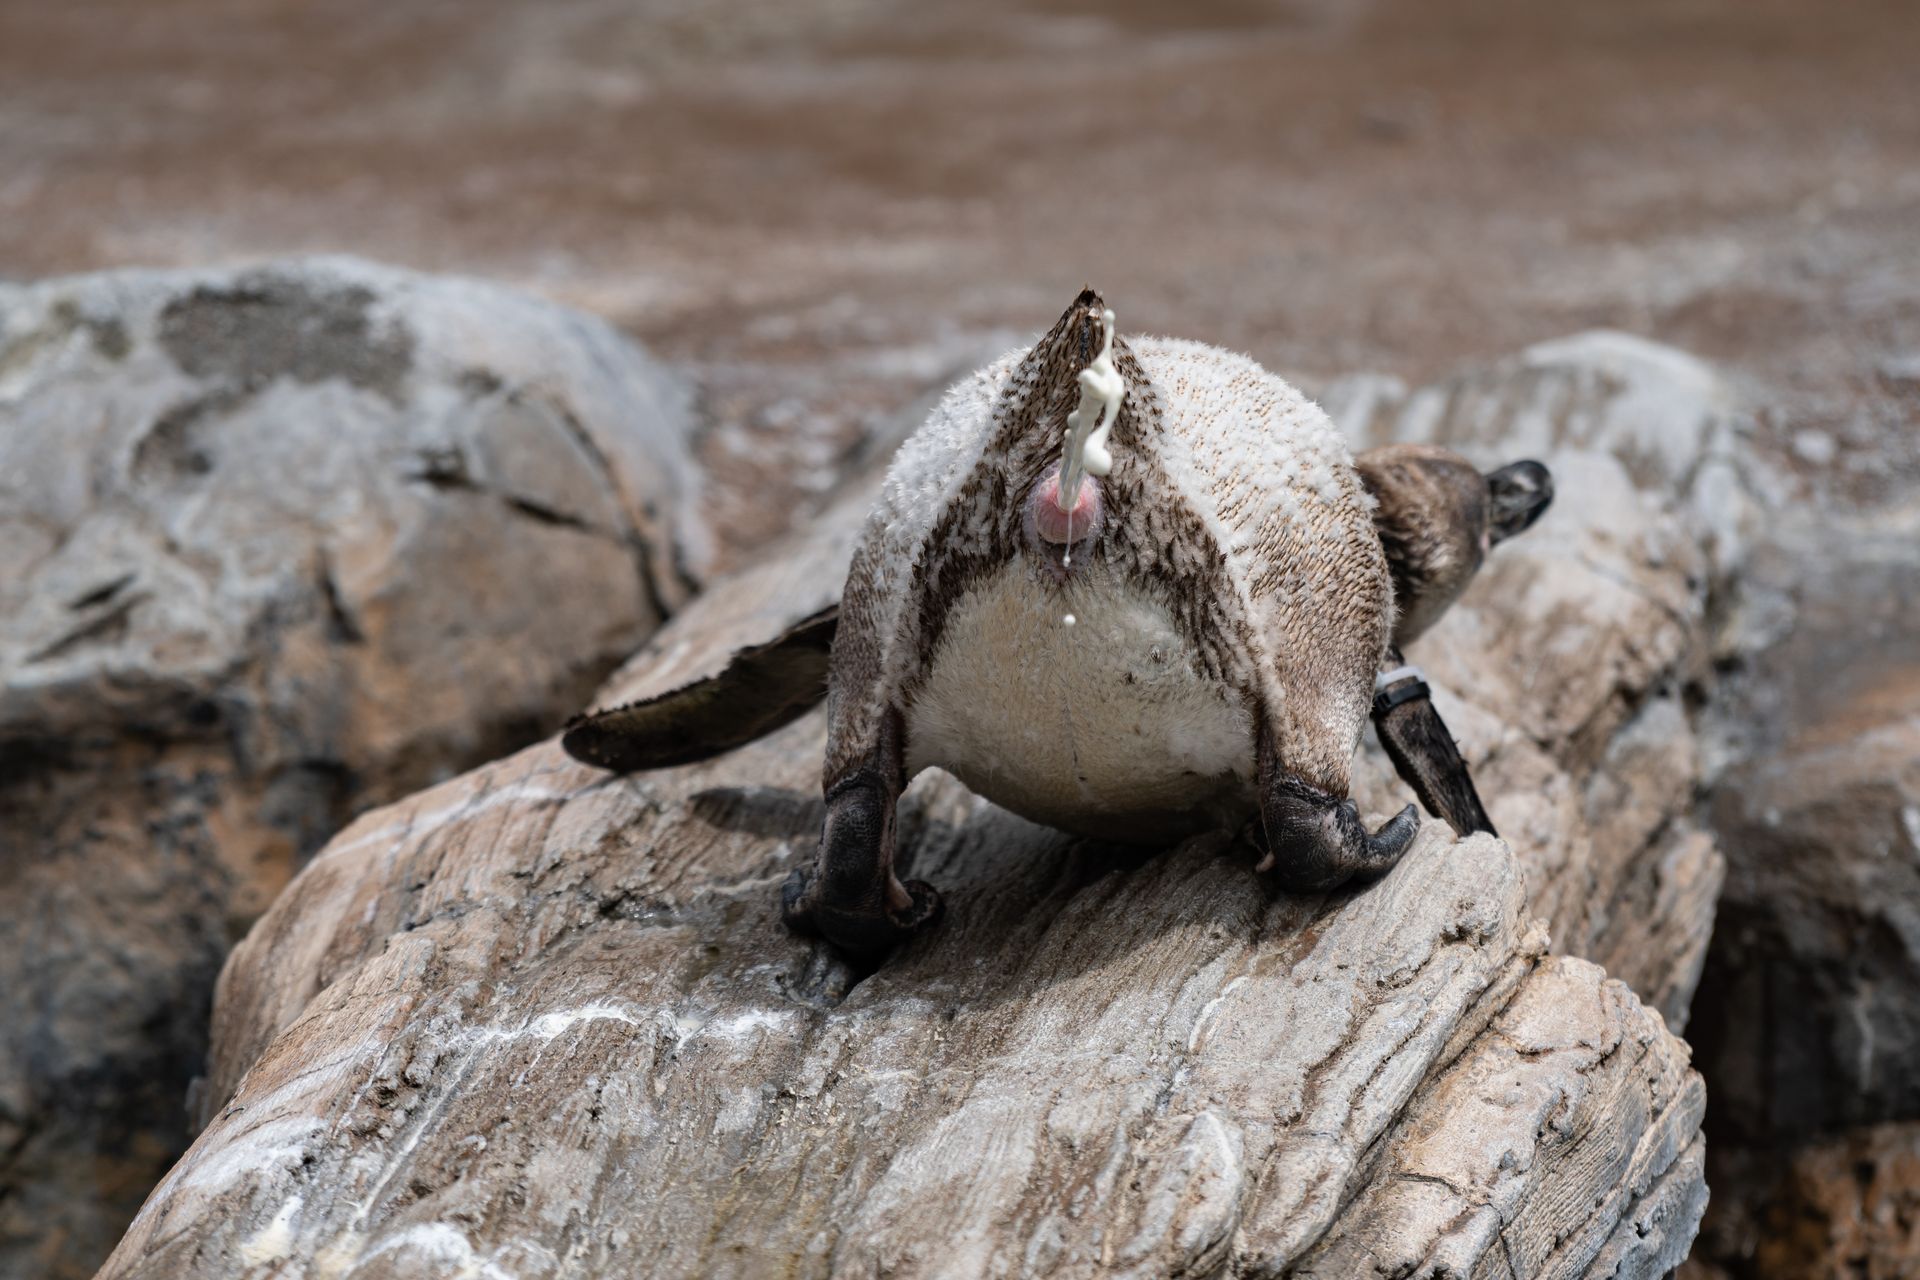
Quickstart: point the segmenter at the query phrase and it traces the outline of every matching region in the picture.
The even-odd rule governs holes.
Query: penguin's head
[[[1550,505],[1554,495],[1551,473],[1542,463],[1522,459],[1485,475],[1489,495],[1488,510],[1489,545],[1495,544],[1517,535],[1532,526]]]
[[[1541,463],[1525,459],[1484,474],[1459,454],[1434,444],[1397,444],[1366,451],[1354,463],[1376,504],[1375,525],[1384,545],[1394,582],[1398,617],[1393,638],[1396,645],[1405,645],[1429,628],[1467,586],[1493,546],[1531,528],[1553,500],[1551,472]]]

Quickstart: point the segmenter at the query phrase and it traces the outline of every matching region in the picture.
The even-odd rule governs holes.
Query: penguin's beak
[[[1524,459],[1486,474],[1490,494],[1489,523],[1490,541],[1495,544],[1522,533],[1534,524],[1552,502],[1554,491],[1551,473],[1542,463]]]

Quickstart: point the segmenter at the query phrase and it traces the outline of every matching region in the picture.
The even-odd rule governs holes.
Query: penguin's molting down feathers
[[[613,769],[661,767],[720,753],[791,721],[827,694],[826,819],[815,865],[786,884],[787,920],[858,954],[874,956],[938,916],[937,892],[893,874],[895,801],[913,774],[936,765],[1002,806],[1061,829],[1122,841],[1165,841],[1203,830],[1253,828],[1282,886],[1316,892],[1390,870],[1418,828],[1413,805],[1369,833],[1348,796],[1350,762],[1370,714],[1399,769],[1427,806],[1461,831],[1492,829],[1451,739],[1396,647],[1430,625],[1465,586],[1491,544],[1526,528],[1552,497],[1545,467],[1523,462],[1484,477],[1457,455],[1427,446],[1392,446],[1353,458],[1325,413],[1253,361],[1193,342],[1117,336],[1101,298],[1087,289],[1033,349],[1007,357],[954,387],[897,456],[853,558],[841,605],[739,655],[717,676],[660,697],[575,720],[562,742],[579,759]]]

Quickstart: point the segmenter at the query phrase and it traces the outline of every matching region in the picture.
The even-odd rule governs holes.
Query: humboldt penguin
[[[1527,527],[1552,496],[1545,468],[1526,462],[1485,476],[1448,451],[1397,445],[1352,459],[1335,425],[1313,402],[1248,358],[1188,340],[1120,337],[1101,297],[1087,289],[1031,349],[1010,355],[955,385],[897,454],[856,548],[840,604],[738,654],[719,675],[657,698],[575,719],[562,742],[575,757],[616,771],[677,765],[722,752],[788,723],[826,695],[825,824],[813,867],[793,873],[782,896],[786,921],[863,957],[881,953],[939,916],[936,889],[894,875],[895,802],[913,775],[939,766],[994,803],[1061,830],[1123,842],[1165,842],[1205,830],[1248,831],[1283,888],[1314,893],[1385,874],[1410,844],[1419,822],[1412,804],[1369,832],[1349,795],[1351,761],[1370,716],[1424,804],[1459,830],[1492,829],[1450,737],[1396,646],[1430,624],[1464,586],[1493,542]]]

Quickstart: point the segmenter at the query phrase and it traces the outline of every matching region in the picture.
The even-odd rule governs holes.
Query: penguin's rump
[[[966,594],[950,613],[925,681],[914,691],[907,714],[908,773],[936,765],[947,768],[972,790],[1031,819],[1077,833],[1130,842],[1157,843],[1197,831],[1236,827],[1253,813],[1254,722],[1243,700],[1206,672],[1200,655],[1183,635],[1163,594],[1098,565],[1061,587],[1028,557],[1017,557]],[[1072,628],[1062,627],[1063,607],[1077,619]]]

